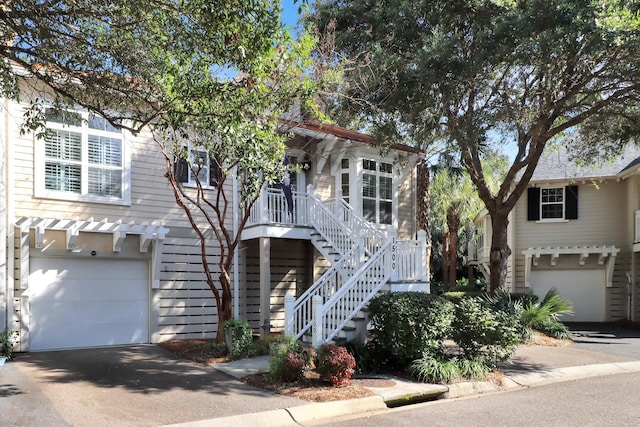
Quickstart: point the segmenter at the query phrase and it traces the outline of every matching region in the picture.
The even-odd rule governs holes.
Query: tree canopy
[[[166,176],[176,199],[200,239],[203,269],[217,303],[219,332],[224,321],[231,317],[231,293],[229,273],[242,228],[264,181],[273,181],[283,177],[284,135],[280,123],[280,117],[297,102],[305,105],[315,88],[306,75],[313,41],[304,35],[296,42],[280,21],[280,2],[276,0],[231,0],[220,2],[205,0],[91,0],[11,0],[0,7],[0,95],[30,104],[25,114],[24,129],[39,130],[46,121],[46,110],[52,106],[62,113],[68,109],[83,108],[104,117],[116,126],[138,134],[144,129],[153,135],[166,159]],[[231,222],[233,197],[224,181],[236,171],[246,172],[239,184],[243,217],[238,228]],[[176,175],[176,165],[184,163],[190,168],[196,180],[195,188],[185,189]],[[200,181],[200,172],[206,165],[200,151],[216,166],[215,189]],[[211,268],[207,260],[209,235],[218,242],[217,268]]]
[[[587,148],[606,142],[612,151],[636,137],[640,129],[640,3],[615,0],[445,0],[414,1],[324,0],[317,3],[314,19],[322,32],[329,29],[335,32],[336,58],[348,58],[342,97],[335,99],[338,108],[371,122],[378,131],[393,138],[406,138],[429,145],[437,143],[454,147],[492,218],[493,228],[491,251],[491,290],[505,283],[507,258],[510,254],[506,239],[507,216],[527,186],[547,142],[570,134],[579,135],[578,141]],[[499,147],[511,143],[514,148],[513,161],[497,191],[489,189],[481,162],[487,147]]]

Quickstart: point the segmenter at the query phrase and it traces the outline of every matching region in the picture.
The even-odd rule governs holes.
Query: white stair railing
[[[344,327],[385,285],[390,280],[393,241],[389,241],[384,245],[339,289],[322,305],[316,304],[316,312],[314,313],[313,345],[318,346],[333,339]]]
[[[361,264],[361,249],[359,245],[355,245],[351,250],[335,263],[308,289],[297,299],[289,309],[285,308],[285,316],[289,322],[288,326],[287,335],[294,335],[297,340],[311,328],[313,317],[312,302],[314,297],[320,297],[322,301],[329,296],[334,294],[350,279]]]
[[[339,196],[337,200],[333,200],[325,203],[328,209],[334,212],[338,219],[355,235],[364,239],[366,253],[370,255],[376,252],[387,240],[385,234],[368,221],[361,216],[347,203]]]
[[[308,215],[310,224],[330,245],[334,247],[341,256],[345,254],[358,243],[358,236],[353,233],[347,226],[337,218],[333,211],[328,208],[313,192],[313,185],[308,185],[308,200],[307,204],[309,211]]]
[[[308,186],[307,199],[309,225],[313,226],[327,243],[333,246],[342,256],[313,285],[296,300],[290,295],[285,296],[285,334],[295,336],[297,340],[312,329],[314,345],[319,345],[334,338],[344,327],[389,281],[403,280],[426,281],[426,233],[420,232],[418,241],[397,241],[397,232],[391,230],[387,236],[355,212],[341,197],[334,201],[325,204],[313,194],[313,186]]]

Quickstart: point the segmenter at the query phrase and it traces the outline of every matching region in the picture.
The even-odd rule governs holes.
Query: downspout
[[[233,317],[238,318],[240,314],[239,307],[239,247],[236,247],[233,257]],[[233,226],[234,236],[238,236],[239,221],[238,220],[238,192],[237,167],[233,169],[232,176],[233,207],[232,211],[233,219]]]

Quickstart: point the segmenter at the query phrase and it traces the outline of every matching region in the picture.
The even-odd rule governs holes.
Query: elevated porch
[[[393,228],[385,232],[378,229],[359,215],[341,198],[321,201],[314,193],[313,186],[308,186],[306,192],[294,192],[288,202],[282,190],[275,188],[266,188],[253,207],[241,237],[245,244],[252,242],[252,246],[258,248],[258,259],[254,259],[254,270],[259,270],[260,292],[260,328],[265,334],[272,330],[270,323],[274,317],[272,300],[273,280],[272,270],[278,268],[270,262],[281,254],[272,253],[272,243],[282,249],[281,239],[306,240],[326,261],[323,267],[307,266],[313,271],[304,287],[289,287],[284,296],[288,298],[297,298],[295,311],[291,300],[283,306],[278,303],[278,318],[285,318],[284,332],[300,338],[304,334],[313,334],[313,342],[318,345],[338,337],[371,298],[379,292],[407,290],[430,291],[426,271],[426,232],[420,231],[416,240],[398,240],[397,231]],[[322,320],[318,320],[317,316],[331,316],[331,325]]]

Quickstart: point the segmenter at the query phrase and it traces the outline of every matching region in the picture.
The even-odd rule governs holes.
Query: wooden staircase
[[[369,301],[379,293],[393,290],[389,282],[410,279],[413,283],[422,279],[428,291],[428,284],[425,277],[399,277],[398,247],[409,247],[398,243],[395,230],[386,235],[356,213],[354,209],[341,199],[322,203],[310,189],[307,199],[309,224],[314,228],[310,239],[314,246],[332,265],[305,293],[296,300],[289,294],[285,299],[285,333],[317,346],[334,340],[364,338],[368,322],[366,307]],[[414,252],[424,250],[423,245],[414,243]],[[424,260],[413,253],[413,264],[417,264],[416,259]]]

